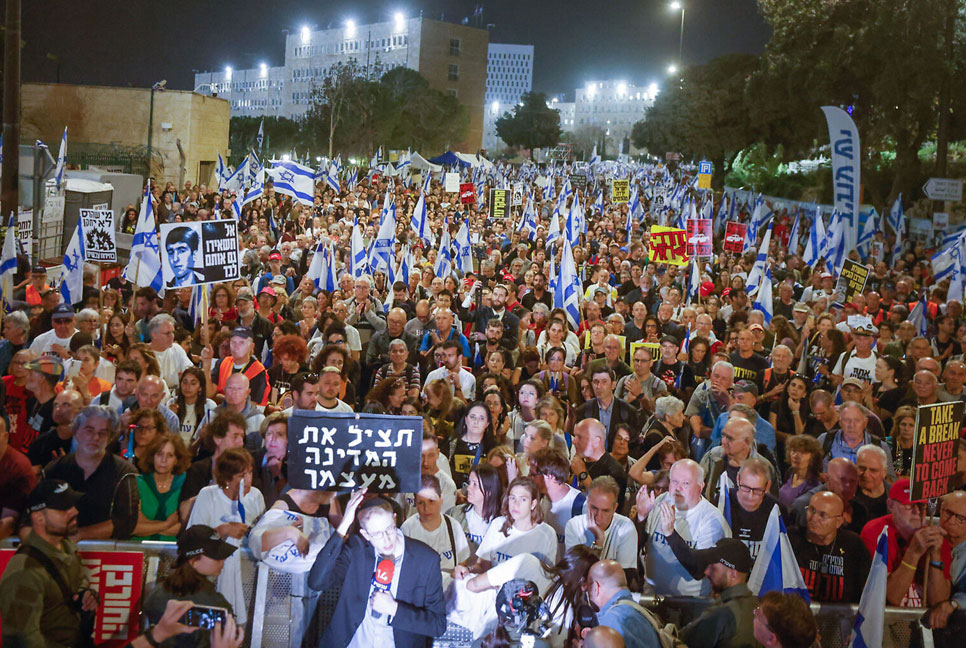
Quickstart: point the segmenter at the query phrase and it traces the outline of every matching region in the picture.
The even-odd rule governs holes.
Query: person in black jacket
[[[439,554],[425,544],[404,536],[396,525],[396,517],[389,502],[379,497],[363,501],[367,488],[353,493],[348,502],[342,522],[324,546],[310,572],[308,583],[316,592],[340,584],[342,589],[331,621],[319,646],[344,648],[350,644],[402,648],[432,645],[433,638],[443,635],[446,628],[446,614],[442,588]],[[384,559],[391,559],[395,565],[388,588],[383,591],[375,584],[376,566]],[[360,533],[348,535],[358,512]]]

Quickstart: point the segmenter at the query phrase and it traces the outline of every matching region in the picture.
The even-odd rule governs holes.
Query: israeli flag
[[[13,279],[17,269],[17,248],[16,219],[12,212],[8,222],[7,231],[0,257],[0,291],[2,295],[3,303],[7,305],[11,302],[13,295]]]
[[[753,214],[746,232],[746,238],[744,244],[743,253],[747,251],[753,247],[757,241],[758,231],[761,224],[764,218],[764,201],[760,192],[755,203]]]
[[[237,196],[236,196],[231,205],[233,215],[236,219],[240,221],[242,216],[242,205],[240,201]]]
[[[410,278],[411,266],[410,251],[407,245],[399,262],[399,264],[390,264],[389,283],[390,287],[398,281],[403,281],[408,287]],[[391,300],[387,299],[385,305],[388,311]]]
[[[464,220],[454,239],[454,245],[456,254],[455,263],[458,270],[464,274],[473,272],[472,250],[469,236],[468,221]]]
[[[805,264],[814,269],[820,261],[824,262],[827,251],[828,240],[825,231],[823,218],[820,211],[816,211],[809,234],[802,260]]]
[[[290,196],[297,202],[310,206],[314,206],[314,171],[310,168],[293,161],[274,161],[274,168],[265,171],[273,181],[276,193]]]
[[[563,244],[563,250],[561,260],[560,275],[554,295],[554,308],[564,308],[572,328],[576,330],[580,321],[579,301],[580,289],[580,284],[576,269],[571,247],[569,241],[565,238]]]
[[[846,250],[846,221],[842,217],[841,213],[836,210],[833,213],[829,226],[829,237],[831,242],[827,251],[826,259],[831,269],[834,276],[838,277],[845,258]]]
[[[320,241],[316,248],[314,255],[312,256],[312,260],[306,273],[306,277],[311,279],[318,290],[324,288],[324,275],[326,271],[326,247],[324,242]]]
[[[763,273],[765,272],[768,251],[770,246],[770,241],[773,229],[770,225],[763,238],[758,250],[755,262],[748,276],[746,283],[748,293],[752,293],[757,290],[761,282]]]
[[[264,168],[261,172],[255,175],[249,189],[244,194],[241,204],[243,206],[261,197],[264,192]]]
[[[766,268],[764,278],[754,300],[752,308],[762,312],[767,325],[771,323],[773,315],[772,282],[771,272],[770,268]]]
[[[788,245],[788,251],[793,254],[797,254],[798,246],[800,235],[801,209],[797,207],[795,218],[789,234]]]
[[[919,336],[926,337],[928,332],[928,311],[925,291],[910,313],[908,319],[917,329]]]
[[[350,273],[355,279],[367,274],[367,256],[360,225],[356,222],[353,228],[350,245]]]
[[[595,144],[590,158],[589,163],[591,167],[601,162],[601,158],[597,152],[597,145]]]
[[[64,277],[60,287],[64,302],[72,305],[82,301],[83,291],[83,278],[85,258],[84,237],[82,219],[78,219],[77,225],[71,238],[63,258],[64,272]]]
[[[950,283],[947,292],[947,301],[954,300],[959,301],[962,305],[964,296],[963,275],[963,270],[961,260],[961,253],[958,245],[953,248],[954,262],[952,272],[950,276]]]
[[[393,260],[396,236],[395,204],[384,205],[381,224],[376,238],[373,243],[371,254],[369,258],[369,264],[372,271],[380,271],[387,272]]]
[[[217,186],[219,191],[225,190],[224,184],[228,174],[224,160],[219,152],[215,170]]]
[[[66,165],[67,143],[67,127],[65,126],[61,142],[58,156],[54,174],[57,189],[60,190],[63,185],[63,178]]]
[[[891,263],[894,267],[898,259],[901,254],[903,245],[903,236],[905,233],[905,224],[902,205],[902,194],[900,193],[886,218],[889,225],[893,230],[895,234],[895,245],[892,251]]]
[[[864,259],[870,255],[870,247],[876,232],[880,231],[879,218],[877,211],[873,207],[872,211],[867,214],[864,222],[860,224],[861,226],[856,248],[860,258]]]
[[[259,160],[253,149],[249,154],[249,162],[248,166],[249,170],[249,177],[245,185],[250,187],[254,185],[258,182],[263,184],[264,180],[264,165]]]
[[[754,566],[748,580],[748,588],[756,595],[760,596],[771,591],[799,594],[806,602],[810,601],[809,593],[790,543],[785,524],[780,514],[778,506],[773,506]]]
[[[325,248],[326,266],[324,286],[319,287],[331,292],[335,290],[338,286],[338,272],[336,260],[336,256],[334,246],[330,244]]]
[[[548,279],[547,281],[548,289],[555,304],[557,287],[559,283],[555,266],[555,254],[549,254]]]
[[[698,259],[694,258],[691,263],[692,269],[690,276],[687,298],[688,303],[692,304],[697,300],[699,288],[701,281],[701,277]]]
[[[133,236],[129,262],[124,271],[125,278],[137,286],[153,288],[160,293],[163,287],[163,280],[159,248],[159,239],[156,227],[150,188],[150,182],[146,187],[134,236]]]
[[[229,191],[238,194],[242,192],[249,175],[248,168],[248,159],[247,155],[241,165],[224,180],[223,187]]]
[[[546,239],[546,247],[549,249],[555,240],[561,237],[560,228],[560,221],[559,210],[555,208],[553,212]]]
[[[429,228],[425,198],[425,188],[421,193],[410,219],[410,224],[411,228],[419,239],[427,246],[432,245],[432,236]]]
[[[597,193],[594,204],[594,210],[598,212],[602,215],[604,210],[604,205],[603,190],[599,190]],[[638,198],[637,201],[637,206],[640,207],[640,202]],[[637,198],[637,195],[635,192],[635,198]],[[632,212],[634,211],[632,205]]]
[[[732,486],[730,478],[728,476],[727,471],[723,471],[719,477],[718,490],[718,502],[717,506],[718,510],[728,525],[728,535],[731,535],[730,530],[732,523],[732,519],[730,497],[730,490]]]
[[[329,167],[325,177],[326,184],[338,194],[340,192],[340,188],[338,176],[338,170],[334,162]]]
[[[262,149],[264,137],[264,117],[260,122],[259,128],[256,137],[256,141],[258,146],[258,150],[261,151]]]
[[[888,572],[888,555],[889,551],[888,534],[888,526],[884,526],[878,537],[870,571],[860,599],[858,612],[854,620],[849,648],[870,648],[883,646],[884,618]]]
[[[568,242],[573,247],[579,244],[580,227],[580,223],[583,213],[583,208],[575,192],[566,223],[566,233]]]
[[[639,223],[643,222],[645,214],[640,198],[640,192],[635,184],[631,197],[629,213]],[[602,198],[602,192],[598,192],[598,200],[601,206],[601,214],[603,201]]]
[[[434,269],[436,276],[442,278],[450,276],[452,272],[451,241],[449,230],[448,218],[444,224],[440,238],[437,256]]]
[[[518,229],[527,233],[528,240],[533,241],[535,238],[537,229],[536,216],[533,205],[534,199],[532,192],[527,198],[527,203],[521,218],[521,223]]]

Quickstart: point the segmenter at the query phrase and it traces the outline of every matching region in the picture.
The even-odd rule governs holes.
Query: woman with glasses
[[[490,432],[492,423],[490,410],[485,403],[478,401],[470,406],[465,415],[456,428],[457,437],[452,449],[450,457],[452,476],[459,489],[464,485],[472,468],[484,460],[488,452],[498,445]]]
[[[164,433],[156,437],[147,447],[137,464],[141,472],[137,479],[140,498],[140,507],[138,523],[132,539],[174,541],[180,530],[181,524],[178,512],[178,501],[182,486],[185,480],[185,473],[191,462],[191,457],[180,436],[170,433]]]

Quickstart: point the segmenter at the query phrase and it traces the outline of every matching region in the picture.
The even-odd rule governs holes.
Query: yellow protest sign
[[[612,202],[616,204],[626,203],[629,201],[630,189],[630,180],[615,180],[612,181]]]
[[[642,348],[646,348],[650,350],[652,359],[658,359],[661,355],[661,348],[659,343],[644,342],[638,341],[630,343],[630,356],[632,359],[637,349]]]
[[[650,234],[648,258],[652,263],[666,263],[679,266],[686,266],[689,261],[687,254],[687,234],[685,229],[654,225],[650,228]]]

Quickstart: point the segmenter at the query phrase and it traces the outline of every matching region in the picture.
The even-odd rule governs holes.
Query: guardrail
[[[293,575],[276,571],[257,561],[247,548],[241,548],[241,568],[250,621],[246,633],[246,645],[267,648],[298,648],[302,646],[319,646],[323,632],[330,619],[340,592],[340,587],[316,593],[307,586],[307,574]],[[166,575],[177,554],[175,542],[84,541],[79,544],[82,551],[142,551],[145,556],[143,571],[143,592],[148,593],[157,581]],[[847,648],[857,605],[812,603],[811,608],[818,622],[822,648]],[[886,607],[885,614],[884,648],[907,648],[911,646],[931,646],[931,636],[923,637],[923,642],[919,641],[919,619],[924,611],[920,609]],[[658,597],[643,595],[641,604],[657,611],[666,622],[674,623],[680,627],[697,617],[711,601],[685,597]],[[472,642],[472,633],[460,626],[450,623],[446,632],[434,645],[450,648],[469,646]],[[9,539],[0,542],[0,548],[17,548],[17,541]]]

